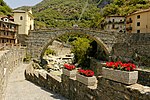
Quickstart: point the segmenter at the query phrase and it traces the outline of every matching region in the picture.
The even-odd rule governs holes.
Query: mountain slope
[[[7,15],[11,13],[12,9],[8,6],[7,5],[3,0],[0,0],[0,15]]]
[[[145,9],[150,7],[150,1],[148,0],[43,0],[43,1],[36,5],[32,7],[33,9],[33,14],[35,17],[35,25],[37,29],[42,28],[56,28],[54,27],[61,28],[70,28],[74,26],[74,25],[78,25],[81,28],[100,28],[100,24],[101,22],[104,18],[105,17],[109,15],[121,15],[125,16],[140,9]],[[27,9],[30,7],[22,7],[18,9]]]
[[[128,13],[132,13],[140,9],[146,9],[150,7],[150,0],[112,0],[114,1],[110,4],[104,7],[103,12],[103,16],[114,15],[115,14],[119,15],[123,15],[124,16],[130,14]]]
[[[93,20],[97,20],[100,15],[100,9],[96,7],[97,2],[96,0],[43,0],[42,2],[33,7],[33,12],[36,19],[35,23],[38,27],[39,28],[43,27],[47,28],[52,27],[57,27],[61,28],[66,27],[71,27],[76,24],[78,24],[79,27],[93,27],[95,23],[94,23],[95,21]],[[97,26],[95,25],[95,27],[99,27]],[[86,2],[88,1],[88,3]],[[80,19],[82,20],[79,20]]]

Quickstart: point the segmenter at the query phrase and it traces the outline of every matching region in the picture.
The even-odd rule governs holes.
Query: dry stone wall
[[[20,65],[22,62],[23,64],[23,59],[25,56],[25,49],[17,48],[19,49],[14,49],[2,51],[0,51],[0,100],[3,100],[4,95],[3,97],[3,95],[5,91],[5,89],[7,85],[7,80],[10,74],[13,70],[14,69]]]
[[[87,86],[79,82],[74,78],[74,79],[69,78],[69,77],[63,74],[62,75],[61,77],[54,76],[49,73],[45,72],[45,71],[41,72],[41,70],[37,69],[33,69],[32,64],[31,64],[25,72],[25,76],[27,80],[31,81],[50,90],[60,94],[69,99],[70,100],[149,100],[150,98],[150,87],[141,85],[140,84],[126,85],[121,83],[106,79],[101,76],[97,77],[98,80],[97,87],[93,86]],[[44,74],[42,73],[44,72]]]

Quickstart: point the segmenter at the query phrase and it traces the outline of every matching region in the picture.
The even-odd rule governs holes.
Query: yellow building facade
[[[33,30],[34,28],[34,18],[32,14],[32,11],[31,10],[27,11],[21,10],[15,10],[13,11],[14,17],[13,15],[14,19],[14,22],[20,25],[19,27],[19,31],[18,34],[23,34],[28,35],[29,34],[29,30]]]
[[[126,17],[126,32],[129,33],[149,33],[150,31],[150,9],[144,9],[146,10],[141,10],[133,13],[127,16]]]

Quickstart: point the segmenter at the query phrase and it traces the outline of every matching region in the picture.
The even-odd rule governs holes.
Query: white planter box
[[[62,70],[63,74],[69,76],[71,78],[75,78],[76,76],[77,70],[75,69],[70,71],[64,68]]]
[[[129,84],[127,85],[131,84],[135,84],[137,82],[138,78],[138,71],[130,71],[132,72],[127,71],[115,70],[111,68],[107,68],[103,67],[102,70],[102,76],[105,78],[119,82],[126,84]]]
[[[95,76],[91,77],[87,77],[83,75],[77,73],[76,76],[77,81],[78,81],[88,86],[94,86],[96,84],[97,80]]]

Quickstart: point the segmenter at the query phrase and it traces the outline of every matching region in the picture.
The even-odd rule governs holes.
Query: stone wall
[[[20,65],[23,61],[23,59],[25,56],[25,49],[17,48],[15,49],[0,51],[0,100],[2,100],[4,96],[3,95],[5,91],[5,89],[7,85],[7,80],[10,74],[13,70],[14,69]]]
[[[121,42],[121,40],[113,46],[112,53],[113,57],[112,57],[113,59],[118,58],[124,61],[132,61],[139,65],[139,67],[144,66],[145,66],[149,67],[150,65],[150,38],[150,33],[137,33],[133,34],[126,34],[122,35],[125,37]],[[122,40],[122,37],[121,38]]]
[[[50,90],[60,94],[69,99],[70,100],[149,100],[150,98],[150,87],[144,86],[139,84],[129,85],[125,85],[121,83],[113,81],[106,79],[101,76],[97,77],[98,81],[97,86],[87,86],[79,82],[74,78],[72,79],[67,76],[63,74],[62,75],[61,77],[54,76],[44,71],[39,70],[37,69],[33,69],[32,64],[31,64],[25,72],[25,76],[27,80],[31,81]]]
[[[139,69],[138,72],[139,77],[138,82],[140,84],[145,85],[150,87],[150,70],[143,70]]]
[[[146,70],[140,69],[138,68],[137,72],[138,70],[138,83],[143,85],[146,86],[150,86],[150,70]],[[102,75],[102,67],[103,67],[105,62],[100,62],[99,60],[92,58],[90,60],[90,67],[94,72],[96,76],[98,76]]]

